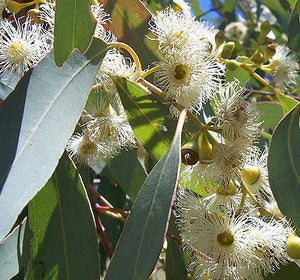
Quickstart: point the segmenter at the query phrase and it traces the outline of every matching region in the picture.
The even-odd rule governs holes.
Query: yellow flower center
[[[23,62],[24,59],[27,55],[27,51],[25,50],[20,42],[15,42],[11,44],[10,44],[7,49],[7,53],[11,62],[19,64]]]
[[[256,167],[249,167],[251,168],[244,169],[242,172],[242,177],[245,182],[249,185],[252,185],[256,183],[260,177],[260,170]]]
[[[218,243],[222,246],[226,246],[226,247],[231,245],[234,241],[234,236],[230,233],[232,232],[226,231],[225,232],[218,234],[217,239]]]
[[[174,76],[177,80],[181,80],[185,79],[188,74],[188,68],[184,65],[180,64],[176,66],[174,72]]]

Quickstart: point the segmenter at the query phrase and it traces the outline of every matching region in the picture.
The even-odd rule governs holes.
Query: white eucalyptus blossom
[[[242,178],[249,189],[252,193],[257,194],[262,191],[267,197],[271,192],[269,184],[268,171],[267,167],[268,149],[266,146],[262,154],[258,148],[252,148],[253,153],[248,155],[245,160],[242,172]]]
[[[279,89],[284,90],[290,90],[294,88],[298,74],[299,69],[299,65],[297,61],[296,55],[292,53],[288,47],[279,44],[276,48],[276,52],[274,56],[273,56],[269,65],[269,68],[271,68],[272,74],[275,77],[276,85]]]
[[[47,30],[52,33],[53,39],[54,37],[54,30],[55,6],[55,0],[47,0],[47,1],[39,6],[40,12],[40,17],[43,22],[47,24]]]
[[[28,70],[36,65],[50,50],[50,45],[48,44],[47,37],[41,25],[37,24],[32,24],[27,17],[26,20],[22,23],[18,20],[10,21],[4,20],[0,22],[0,32],[1,36],[0,45],[0,74],[8,73],[18,75],[16,76],[21,76]]]
[[[224,30],[225,34],[225,36],[229,39],[233,39],[231,38],[237,39],[241,44],[247,33],[248,29],[245,23],[240,21],[237,22],[232,22],[227,25],[226,26]]]
[[[135,63],[128,59],[123,56],[120,52],[115,49],[112,49],[107,51],[104,57],[96,77],[96,84],[103,85],[106,90],[110,93],[118,92],[111,77],[112,76],[117,76],[127,78],[135,81],[136,73],[136,68]]]
[[[196,111],[200,111],[203,105],[209,98],[213,98],[216,90],[221,82],[221,77],[224,72],[224,66],[218,63],[211,57],[192,52],[186,51],[188,52],[175,52],[163,58],[158,64],[158,69],[155,73],[155,79],[156,83],[164,92],[167,98],[172,101],[172,100],[189,109],[193,109]]]
[[[110,20],[110,15],[106,13],[104,9],[103,4],[101,4],[96,1],[93,2],[96,2],[92,4],[91,7],[91,11],[93,15],[96,20],[96,27],[94,32],[94,36],[99,38],[104,39],[105,42],[109,42],[115,40],[113,34],[112,36],[111,32],[107,32],[104,27],[106,23]]]
[[[220,89],[219,93],[219,97],[216,101],[215,128],[220,130],[220,133],[227,139],[231,141],[240,138],[248,139],[250,144],[254,141],[258,134],[260,126],[260,124],[258,121],[258,112],[256,108],[254,100],[247,99],[247,95],[244,91],[240,86],[238,81],[235,80]]]
[[[248,245],[255,254],[254,258],[250,259],[249,257],[249,261],[251,264],[251,269],[257,273],[259,272],[261,275],[266,276],[270,273],[274,273],[279,266],[283,264],[287,264],[286,256],[286,243],[288,236],[289,232],[287,223],[283,220],[281,221],[277,221],[273,219],[266,221],[259,219],[253,217],[253,222],[257,225],[248,232],[250,239]]]
[[[239,213],[235,211],[216,211],[207,204],[204,199],[197,197],[189,191],[184,190],[180,190],[177,203],[177,220],[184,248],[189,253],[191,260],[190,268],[194,273],[194,279],[203,279],[218,280],[223,279],[234,280],[238,279],[245,280],[263,279],[267,274],[272,273],[282,264],[286,263],[285,245],[289,232],[287,221],[277,221],[273,219],[265,220],[252,216],[253,211]]]
[[[191,247],[207,256],[207,260],[202,260],[199,265],[195,279],[200,278],[206,275],[211,279],[215,280],[224,279],[242,279],[239,273],[239,268],[247,265],[247,261],[249,257],[255,257],[248,244],[250,236],[247,232],[252,226],[249,222],[249,217],[244,214],[236,215],[235,213],[228,216],[209,211],[198,198],[186,191],[180,194],[178,202],[178,213],[179,215],[178,222],[181,234],[182,240],[188,246],[184,246],[189,252]],[[193,266],[197,266],[197,263]]]
[[[238,178],[246,155],[250,152],[246,142],[240,138],[227,144],[223,143],[217,143],[213,145],[211,156],[211,160],[206,163],[206,167],[204,173],[205,176],[211,180],[217,182],[221,182],[224,180],[228,180]]]
[[[192,50],[196,51],[200,50],[200,52],[204,51],[209,51],[209,46],[205,36],[203,34],[204,25],[189,15],[176,11],[175,12],[172,8],[168,8],[161,11],[158,11],[156,15],[153,17],[149,23],[150,27],[150,31],[155,35],[157,40],[158,40],[159,50],[162,55],[170,54],[170,52],[187,51],[187,52]]]
[[[110,147],[107,147],[103,145],[99,145],[91,136],[88,129],[81,134],[76,134],[72,136],[68,143],[66,148],[71,158],[77,162],[90,165],[96,164],[100,160],[106,155],[111,153]]]
[[[189,4],[183,0],[173,0],[173,3],[172,8],[177,11],[181,12],[186,15],[191,16],[191,8]]]

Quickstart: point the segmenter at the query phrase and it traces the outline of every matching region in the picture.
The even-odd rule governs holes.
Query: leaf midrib
[[[168,163],[169,159],[171,155],[171,152],[173,148],[177,142],[177,139],[173,139],[176,141],[173,141],[170,147],[169,151],[167,155],[164,163],[161,170],[159,177],[157,181],[157,186],[153,195],[153,199],[152,199],[150,208],[148,213],[152,213],[152,211],[155,199],[157,195],[158,189],[160,185],[161,180],[164,174],[163,175],[163,171]],[[137,274],[138,263],[140,256],[141,246],[144,241],[144,235],[146,228],[148,225],[148,223],[150,215],[148,215],[142,231],[142,235],[141,241],[139,244],[137,256],[135,263],[134,272],[134,278],[132,279],[136,279],[135,277]]]
[[[88,64],[89,64],[95,59],[102,54],[102,51],[95,55],[89,60],[81,66],[79,70],[74,73],[67,82],[62,88],[55,96],[55,97],[51,102],[40,119],[37,123],[35,127],[31,130],[32,132],[28,138],[28,139],[24,144],[23,148],[21,150],[17,155],[12,165],[11,170],[13,167],[23,154],[26,149],[31,142],[32,139],[36,133],[36,132],[39,128],[41,124],[44,120],[50,110],[57,101],[60,96],[71,83],[85,68]]]

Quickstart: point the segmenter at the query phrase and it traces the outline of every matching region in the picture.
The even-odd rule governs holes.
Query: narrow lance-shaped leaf
[[[73,131],[82,111],[94,79],[106,49],[106,44],[96,38],[85,56],[77,52],[73,53],[66,63],[62,68],[58,68],[55,64],[52,53],[50,54],[33,70],[29,80],[27,88],[17,88],[14,94],[19,95],[23,95],[26,89],[26,97],[18,145],[15,159],[10,170],[0,196],[0,240],[2,240],[14,223],[18,215],[25,206],[45,184],[53,172]],[[2,141],[5,143],[11,139],[5,137]],[[13,111],[9,113],[13,116],[16,113]],[[10,122],[9,114],[6,121]],[[4,130],[2,135],[6,135]]]
[[[31,241],[31,262],[30,269],[31,279],[43,279],[92,280],[99,279],[100,270],[99,266],[98,243],[92,211],[89,204],[86,192],[81,179],[78,174],[74,166],[65,153],[59,163],[54,173],[46,185],[35,197],[29,204],[28,213],[30,228],[33,234]]]
[[[121,100],[125,108],[127,116],[137,138],[144,147],[155,160],[159,160],[168,148],[175,130],[175,122],[169,118],[168,114],[169,114],[168,108],[166,107],[160,102],[148,94],[145,90],[135,83],[122,78],[114,78]]]
[[[77,49],[83,53],[87,50],[91,42],[96,22],[91,13],[90,8],[90,4],[91,0],[56,0],[55,13],[55,25],[54,30],[55,34],[54,39],[54,54],[55,60],[58,66],[61,66],[72,52],[75,49]]]
[[[291,219],[298,232],[300,232],[300,205],[298,199],[300,196],[300,148],[300,130],[299,125],[300,103],[295,108],[288,113],[281,121],[276,128],[273,135],[269,151],[268,164],[270,185],[279,207],[284,214]]]
[[[180,116],[173,141],[169,149],[152,170],[139,192],[125,225],[119,241],[116,248],[105,278],[105,280],[115,280],[124,279],[147,280],[155,265],[162,247],[169,220],[174,193],[176,189],[179,168],[180,154],[179,154],[181,139],[181,132],[185,116],[185,111]]]

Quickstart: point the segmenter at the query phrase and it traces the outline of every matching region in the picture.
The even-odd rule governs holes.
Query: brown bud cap
[[[181,151],[181,162],[187,165],[192,165],[196,164],[199,160],[199,148],[197,140],[197,137],[193,139],[189,142],[182,146]]]

